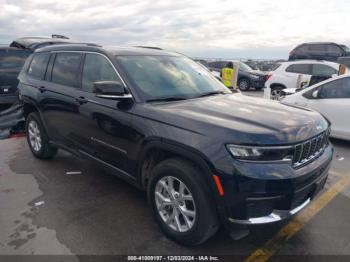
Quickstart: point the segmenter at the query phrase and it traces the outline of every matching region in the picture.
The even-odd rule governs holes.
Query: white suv
[[[270,94],[271,99],[279,99],[281,90],[286,89],[297,89],[302,87],[311,85],[329,78],[338,73],[339,68],[339,64],[332,62],[323,61],[307,60],[297,60],[299,61],[294,61],[278,63],[274,69],[268,75],[267,80],[265,84],[266,91]]]

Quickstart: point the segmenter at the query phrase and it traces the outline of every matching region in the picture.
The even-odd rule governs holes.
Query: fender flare
[[[210,162],[204,154],[190,147],[180,143],[170,140],[159,138],[153,137],[144,142],[144,146],[143,146],[138,158],[138,164],[136,177],[138,184],[142,185],[142,167],[144,160],[149,152],[154,149],[158,149],[170,152],[180,156],[192,162],[198,166],[204,172],[203,177],[209,185],[209,189],[213,192],[212,190],[217,190],[212,175],[215,174],[215,168]]]
[[[29,97],[25,96],[24,95],[22,99],[23,109],[23,114],[24,112],[25,104],[28,104],[35,108],[37,113],[38,113],[42,124],[44,127],[46,134],[49,135],[48,130],[48,129],[44,120],[43,121],[43,116],[41,110],[40,111],[39,107],[35,101]]]

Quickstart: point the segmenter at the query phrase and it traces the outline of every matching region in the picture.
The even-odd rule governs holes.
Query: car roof
[[[307,42],[300,45],[311,44],[313,45],[314,44],[328,44],[341,45],[334,42]]]
[[[160,56],[181,56],[181,54],[174,52],[167,51],[160,49],[152,47],[127,47],[105,46],[100,46],[93,44],[94,45],[88,44],[65,44],[63,45],[58,45],[46,46],[35,51],[38,52],[43,52],[66,51],[75,51],[92,52],[96,52],[107,53],[114,56],[123,55],[141,55],[147,56],[145,55]]]
[[[4,46],[0,46],[0,51],[23,51],[23,49],[21,48],[14,47]]]
[[[319,60],[305,59],[306,60],[301,59],[300,60],[288,61],[284,62],[280,62],[278,63],[286,65],[297,64],[323,64],[328,65],[339,66],[339,64],[337,63],[323,60]]]
[[[15,47],[27,49],[34,50],[45,44],[46,45],[61,44],[65,44],[76,43],[73,41],[68,39],[62,38],[52,37],[54,38],[42,37],[23,37],[15,40],[10,44],[10,47]],[[91,45],[93,45],[92,42]]]

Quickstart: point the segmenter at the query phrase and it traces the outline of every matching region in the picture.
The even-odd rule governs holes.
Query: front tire
[[[173,158],[161,162],[153,169],[148,186],[148,197],[151,208],[156,221],[165,235],[176,242],[181,244],[190,246],[197,245],[202,243],[215,234],[219,226],[217,215],[214,203],[210,197],[210,193],[208,188],[203,181],[202,175],[195,166],[188,162],[177,158]]]
[[[28,115],[26,122],[26,135],[29,147],[32,152],[34,156],[40,159],[49,159],[54,157],[57,153],[57,149],[49,144],[49,140],[42,123],[38,114],[34,112]]]
[[[271,100],[275,100],[279,101],[281,98],[281,91],[285,88],[282,86],[276,86],[272,88],[271,89]]]

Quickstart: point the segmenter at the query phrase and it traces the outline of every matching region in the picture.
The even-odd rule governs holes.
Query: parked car
[[[311,43],[305,43],[298,46],[291,51],[289,55],[289,60],[291,61],[301,59],[312,59],[319,60],[334,61],[336,62],[339,57],[350,56],[350,50],[347,46],[340,44],[329,42],[315,42]]]
[[[350,109],[350,75],[342,75],[325,81],[301,91],[301,92],[288,96],[282,99],[282,103],[306,107],[310,108],[319,112],[329,119],[332,124],[331,136],[336,138],[350,140],[350,122],[348,120]]]
[[[195,245],[203,242],[213,235],[221,224],[232,230],[232,225],[250,225],[276,222],[288,217],[305,207],[323,187],[327,178],[333,150],[328,140],[329,122],[317,112],[291,107],[274,102],[233,93],[217,80],[201,65],[177,53],[143,48],[127,48],[97,47],[85,45],[56,45],[37,50],[27,61],[20,74],[19,93],[25,114],[27,140],[33,155],[41,159],[52,158],[60,148],[100,164],[118,176],[146,191],[154,218],[166,236],[184,245]]]
[[[22,49],[25,49],[32,52],[41,47],[43,47],[49,45],[57,44],[72,43],[72,42],[69,38],[62,36],[57,35],[53,35],[53,37],[24,37],[16,39],[10,43],[10,47],[14,47]]]
[[[26,50],[21,49],[12,47],[0,47],[0,106],[2,107],[6,105],[10,105],[16,101],[16,93],[18,82],[17,78],[27,57],[31,53]]]
[[[61,44],[74,43],[66,37],[58,35],[54,35],[50,38],[46,37],[27,37],[19,38],[15,40],[11,43],[9,47],[0,47],[0,105],[10,105],[14,103],[17,99],[16,94],[18,82],[17,78],[26,59],[32,52],[39,48],[50,45],[57,44]]]
[[[252,87],[259,90],[263,88],[266,80],[266,73],[261,72],[259,71],[255,71],[247,65],[245,63],[238,61],[230,61],[235,63],[239,63],[239,69],[238,74],[237,85],[241,91],[246,91],[250,89]],[[208,67],[211,71],[215,71],[216,72],[221,73],[221,70],[226,66],[229,61],[216,61],[214,62],[210,62],[208,63]]]
[[[275,68],[268,73],[267,80],[265,84],[265,88],[270,88],[271,92],[271,99],[276,100],[280,99],[280,94],[281,90],[286,89],[298,89],[302,86],[297,86],[298,82],[298,78],[301,76],[304,85],[316,84],[318,81],[322,81],[331,77],[338,73],[339,68],[339,64],[331,62],[324,61],[308,60],[301,60],[297,61],[293,61],[280,63],[276,64]]]

